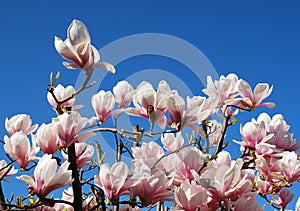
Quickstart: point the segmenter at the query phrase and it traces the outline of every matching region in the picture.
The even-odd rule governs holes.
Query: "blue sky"
[[[300,44],[300,4],[296,1],[226,1],[187,1],[185,4],[173,1],[153,1],[149,2],[133,1],[78,1],[18,1],[14,0],[0,3],[0,22],[2,29],[0,35],[2,41],[0,51],[0,92],[1,96],[0,137],[5,136],[4,119],[18,113],[29,113],[35,123],[49,122],[55,114],[50,108],[45,97],[50,72],[62,71],[60,83],[64,85],[76,83],[79,71],[71,71],[64,68],[61,63],[62,59],[55,50],[53,43],[55,35],[62,38],[66,38],[66,29],[73,19],[78,19],[82,21],[88,26],[92,39],[92,43],[99,49],[119,39],[132,35],[144,33],[156,33],[167,34],[185,40],[200,50],[209,60],[219,75],[226,74],[233,72],[253,85],[259,82],[267,82],[274,86],[274,90],[268,101],[276,102],[276,106],[273,110],[261,109],[255,114],[256,118],[259,112],[266,111],[271,115],[278,113],[283,113],[297,141],[300,137],[299,126],[299,96],[300,56],[299,52]],[[192,77],[189,69],[177,61],[165,57],[144,55],[128,59],[116,65],[117,73],[114,77],[108,76],[104,79],[102,88],[109,89],[119,80],[125,79],[138,71],[149,69],[161,69],[176,75],[183,80],[188,80]],[[202,85],[191,80],[189,85],[193,93],[201,94]],[[246,114],[245,119],[249,120],[250,116]],[[294,208],[295,201],[289,209]],[[110,60],[103,55],[105,59]]]

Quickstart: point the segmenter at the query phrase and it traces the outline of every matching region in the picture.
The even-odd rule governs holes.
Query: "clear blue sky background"
[[[269,100],[276,103],[276,107],[272,110],[262,109],[258,112],[267,111],[272,115],[276,113],[282,113],[289,124],[296,139],[300,138],[299,125],[299,95],[300,57],[299,51],[300,45],[300,3],[296,1],[204,1],[188,1],[179,3],[175,1],[75,1],[56,1],[12,1],[1,2],[0,11],[1,38],[0,57],[0,93],[1,97],[0,130],[0,137],[5,136],[4,119],[18,113],[29,113],[35,123],[49,122],[54,115],[45,97],[50,72],[61,70],[62,78],[60,82],[65,85],[75,84],[79,71],[73,72],[65,69],[61,64],[62,59],[56,51],[53,44],[54,36],[66,38],[66,29],[74,18],[81,20],[87,25],[91,34],[93,44],[99,49],[109,43],[125,36],[148,32],[169,34],[184,39],[199,49],[206,55],[220,75],[234,72],[254,86],[257,82],[267,82],[274,85],[274,90]],[[154,57],[150,59],[142,57],[126,61],[115,68],[120,72],[114,78],[108,77],[113,83],[126,77],[126,71],[137,71],[141,69],[153,68],[168,69],[168,71],[176,71],[180,68],[185,68],[175,62]],[[295,195],[299,195],[300,184],[293,188]],[[191,83],[192,88],[200,91],[203,87]],[[289,208],[294,209],[295,200]],[[10,187],[17,188],[14,184]]]

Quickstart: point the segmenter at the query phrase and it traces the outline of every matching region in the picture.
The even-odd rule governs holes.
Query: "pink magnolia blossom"
[[[118,162],[114,163],[110,168],[108,164],[103,164],[100,166],[100,170],[99,174],[95,175],[94,178],[95,185],[96,185],[102,189],[108,199],[113,200],[122,195],[128,194],[129,195],[130,194],[129,189],[130,188],[132,184],[132,180],[129,179],[129,170],[127,166],[124,162],[120,161],[122,162]]]
[[[7,136],[4,137],[4,143],[5,141],[4,148],[5,152],[14,158],[18,164],[21,168],[26,168],[28,164],[32,161],[37,159],[36,155],[39,150],[39,147],[36,147],[36,144],[34,138],[32,138],[32,146],[31,148],[29,140],[27,137],[23,132],[15,132],[10,138]]]
[[[34,171],[34,178],[27,175],[23,175],[17,178],[22,180],[29,185],[28,189],[31,194],[35,194],[41,198],[43,198],[49,194],[53,190],[63,187],[68,184],[72,183],[72,171],[68,170],[69,164],[66,160],[57,171],[57,161],[54,159],[52,159],[52,155],[45,154],[41,159],[36,167]]]
[[[294,152],[291,152],[285,153],[281,160],[278,162],[280,162],[279,164],[281,168],[286,181],[290,183],[292,183],[296,182],[300,180],[300,160],[298,157],[297,153],[293,151]]]
[[[175,91],[170,89],[170,88],[166,81],[160,81],[158,87],[157,92],[153,89],[152,85],[148,82],[143,81],[137,88],[135,94],[133,98],[133,103],[136,108],[129,108],[124,111],[128,114],[135,116],[140,116],[149,119],[151,126],[151,132],[156,121],[161,128],[165,128],[166,124],[166,119],[165,114],[167,110],[167,101],[169,97],[175,93]]]
[[[75,94],[75,89],[71,86],[64,87],[60,84],[58,84],[54,89],[54,91],[53,92],[57,100],[61,102],[62,101],[70,97],[74,94]],[[52,95],[49,91],[47,94],[47,98],[49,103],[53,109],[55,109],[57,108],[57,104]],[[71,98],[71,99],[61,104],[61,109],[63,109],[67,107],[72,107],[75,101],[75,98]]]
[[[119,81],[116,86],[113,87],[113,91],[115,98],[115,99],[118,104],[120,108],[123,108],[127,106],[132,102],[135,92],[131,84],[130,84],[126,81]]]
[[[208,202],[208,198],[207,191],[206,189],[199,185],[194,181],[185,180],[180,186],[175,189],[174,193],[174,197],[176,204],[176,206],[172,208],[172,210],[193,211],[197,211],[201,206],[202,205],[207,203]]]
[[[76,158],[77,168],[80,168],[86,165],[90,163],[88,162],[92,157],[94,153],[94,147],[91,145],[90,145],[83,143],[75,143],[75,148]],[[68,160],[68,156],[63,150],[62,152],[62,156],[63,156],[65,160]]]
[[[249,108],[253,109],[259,106],[266,106],[270,108],[274,108],[275,104],[270,102],[266,103],[260,103],[271,94],[273,87],[274,86],[269,87],[269,85],[265,83],[261,83],[257,84],[253,92],[251,86],[245,81],[241,79],[237,82],[237,84],[239,95],[243,98],[239,98],[231,100],[226,101],[227,104],[231,105],[238,104],[239,107],[244,108]]]
[[[233,201],[237,200],[239,197],[244,195],[248,193],[252,190],[252,184],[248,177],[249,172],[242,170],[243,162],[240,158],[235,161],[231,161],[230,164],[226,161],[221,165],[221,163],[217,162],[213,165],[209,165],[204,172],[201,173],[200,177],[196,178],[203,186],[208,188],[209,194],[211,197],[218,201],[221,201],[229,199]],[[230,157],[228,152],[223,151],[223,153],[221,153],[221,157],[224,157],[227,161]],[[204,184],[203,181],[207,181]],[[220,153],[217,155],[220,156]]]
[[[173,195],[173,193],[168,185],[168,181],[166,176],[164,172],[160,171],[156,171],[155,173],[150,176],[143,179],[139,182],[134,185],[130,188],[131,193],[135,196],[138,196],[143,206],[146,206],[161,201],[168,201],[172,200],[169,197]]]
[[[59,143],[61,147],[69,147],[71,144],[85,141],[87,139],[95,135],[93,132],[89,132],[89,131],[81,133],[80,133],[83,128],[84,128],[88,121],[88,119],[86,118],[82,118],[78,112],[74,111],[70,113],[65,113],[61,115],[58,116],[54,121],[56,125],[56,129],[58,134],[59,142]]]
[[[249,196],[244,196],[240,198],[237,200],[235,205],[234,206],[234,211],[241,211],[239,210],[248,211],[262,211],[264,210],[264,206],[260,207],[256,199],[256,194],[252,194]]]
[[[222,75],[219,80],[215,80],[214,83],[210,75],[207,78],[207,88],[206,88],[202,90],[205,94],[209,96],[209,97],[216,98],[217,103],[218,107],[222,106],[228,99],[232,99],[236,97],[238,95],[237,92],[237,88],[236,83],[237,85],[238,77],[234,74],[230,74],[226,76],[226,77]]]
[[[17,132],[22,132],[26,135],[28,135],[35,131],[36,130],[38,126],[37,124],[33,125],[32,124],[32,120],[31,120],[29,115],[23,114],[18,114],[8,119],[7,117],[5,120],[5,127],[7,131],[10,135],[12,135]]]
[[[6,180],[6,176],[10,176],[13,175],[19,171],[16,169],[14,169],[13,165],[9,171],[8,170],[10,167],[11,166],[7,164],[5,160],[0,160],[0,177],[4,179],[3,180],[9,181],[8,180],[7,178]]]
[[[284,188],[280,191],[279,195],[272,195],[274,204],[275,204],[280,207],[281,207],[283,211],[284,209],[289,202],[293,200],[294,195],[288,188]]]
[[[91,75],[93,67],[103,68],[113,74],[115,73],[115,68],[110,64],[106,62],[99,62],[100,58],[100,54],[99,53],[94,46],[91,45],[90,35],[86,26],[81,22],[77,20],[73,20],[67,31],[67,36],[68,38],[64,41],[57,37],[55,37],[55,47],[59,54],[64,58],[74,63],[65,62],[63,63],[66,67],[71,69],[75,68],[79,68],[85,71],[85,74]]]
[[[260,193],[264,195],[268,194],[273,192],[272,185],[266,180],[262,180],[260,176],[256,176],[255,179],[256,188],[258,192],[259,193]]]
[[[176,151],[177,150],[183,145],[184,141],[183,137],[182,136],[181,132],[177,132],[176,134],[176,138],[174,133],[165,133],[165,134],[161,136],[161,141],[165,149],[169,151],[170,152]]]
[[[173,95],[172,97],[169,97],[168,104],[168,112],[170,116],[171,119],[170,126],[174,128],[175,130],[180,131],[183,127],[187,126],[192,128],[196,131],[200,130],[196,126],[191,123],[197,123],[201,122],[205,120],[210,116],[211,112],[211,110],[206,108],[206,98],[204,97],[199,96],[195,96],[191,98],[187,97],[187,108],[188,109],[184,110],[185,106],[185,102],[184,101],[181,97],[177,95]]]
[[[192,180],[194,179],[193,172],[194,171],[199,172],[200,169],[204,167],[204,162],[202,159],[203,155],[201,153],[198,149],[193,147],[194,148],[185,148],[181,149],[178,153],[174,154],[172,154],[166,157],[161,161],[163,166],[164,166],[166,172],[169,173],[169,177],[172,178],[172,184],[178,186],[184,181],[187,179],[191,181]]]
[[[56,128],[56,126],[54,123],[46,124],[43,123],[38,129],[36,134],[34,137],[36,142],[44,154],[53,154],[59,150],[58,141],[58,136]]]
[[[91,102],[94,110],[96,114],[97,118],[100,122],[100,123],[104,123],[108,118],[112,116],[112,112],[111,112],[114,107],[115,101],[113,94],[109,91],[106,92],[102,90],[96,94],[92,96]]]
[[[164,152],[161,146],[156,143],[152,141],[148,143],[143,143],[141,147],[136,147],[132,148],[132,154],[135,160],[145,163],[148,167],[152,168],[156,161],[157,162],[164,154]]]

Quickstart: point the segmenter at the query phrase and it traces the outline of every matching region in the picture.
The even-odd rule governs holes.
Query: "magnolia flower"
[[[115,199],[118,197],[122,195],[129,194],[129,189],[132,185],[132,181],[128,179],[129,177],[129,170],[127,166],[124,162],[116,162],[118,163],[114,163],[112,167],[109,167],[109,164],[103,164],[100,166],[100,170],[99,174],[95,175],[94,178],[94,183],[103,190],[107,198],[111,200]]]
[[[161,136],[161,141],[165,149],[169,151],[170,152],[176,151],[177,150],[183,145],[184,141],[183,137],[182,136],[181,132],[177,132],[176,134],[176,138],[174,133],[165,133],[165,134]]]
[[[143,81],[137,88],[135,94],[133,98],[133,103],[136,108],[129,108],[124,111],[130,115],[144,117],[148,119],[151,125],[151,132],[156,121],[161,128],[165,128],[166,124],[166,119],[165,114],[167,110],[167,101],[169,97],[177,93],[176,91],[170,89],[170,88],[166,81],[160,81],[158,87],[157,92],[153,89],[152,85],[148,82]]]
[[[206,204],[208,200],[207,190],[201,186],[199,185],[194,181],[185,180],[180,186],[175,189],[174,193],[174,197],[176,204],[177,205],[171,209],[174,210],[178,210],[193,211],[198,210],[198,209],[202,204]]]
[[[198,181],[202,185],[208,188],[209,193],[215,200],[220,201],[227,200],[227,198],[233,201],[237,200],[239,197],[244,195],[248,193],[252,190],[252,183],[249,181],[248,176],[251,172],[248,172],[242,169],[243,165],[242,159],[238,159],[229,163],[226,160],[230,159],[230,154],[224,151],[221,155],[225,160],[223,161],[223,165],[220,165],[219,161],[215,162],[208,166],[204,172],[202,172],[200,178],[195,175],[194,176]],[[203,181],[207,181],[204,184]],[[220,156],[219,152],[218,156]]]
[[[199,171],[200,169],[204,167],[204,163],[202,159],[201,158],[201,153],[198,149],[193,147],[194,148],[185,148],[181,149],[178,153],[174,154],[172,154],[166,157],[161,161],[163,166],[164,166],[165,171],[169,173],[169,177],[172,178],[172,184],[177,185],[175,186],[180,186],[181,183],[187,179],[191,181],[191,180],[195,179],[194,178],[192,171],[200,172]]]
[[[13,169],[15,168],[11,165],[9,165],[7,164],[5,160],[0,160],[0,177],[4,179],[3,180],[9,181],[4,177],[13,175],[18,172],[18,170],[17,169]],[[11,168],[8,172],[8,170],[10,167],[11,166]]]
[[[161,158],[164,154],[162,147],[155,142],[152,141],[148,143],[143,143],[141,147],[136,147],[132,148],[132,154],[135,160],[145,163],[148,167],[152,168],[156,161]]]
[[[28,189],[30,194],[36,194],[38,197],[43,198],[47,196],[50,192],[56,189],[63,187],[68,184],[72,183],[72,171],[68,170],[69,162],[65,161],[57,171],[57,161],[54,159],[52,159],[52,155],[45,154],[38,163],[34,171],[34,178],[27,175],[23,175],[17,178],[23,181],[29,185]]]
[[[106,62],[99,62],[100,58],[100,54],[99,53],[94,46],[91,45],[90,35],[86,26],[81,22],[77,20],[73,20],[67,31],[67,36],[68,38],[64,41],[57,37],[55,37],[55,47],[59,54],[64,58],[74,63],[71,63],[66,62],[63,63],[66,67],[71,69],[76,68],[80,68],[86,73],[84,74],[91,75],[93,67],[106,69],[108,71],[113,74],[115,73],[115,68],[110,64]]]
[[[260,207],[256,199],[256,194],[252,194],[249,196],[244,196],[239,198],[234,206],[234,211],[241,211],[239,210],[248,211],[262,211],[264,210],[264,206]]]
[[[11,119],[6,118],[5,123],[5,127],[7,131],[10,135],[12,135],[17,132],[22,132],[26,135],[28,135],[30,134],[36,130],[38,126],[37,124],[33,125],[32,124],[32,120],[31,120],[29,115],[23,114],[19,114],[9,118]]]
[[[230,74],[226,76],[226,77],[222,75],[219,80],[215,80],[214,83],[210,75],[207,78],[207,88],[202,90],[204,93],[210,97],[215,98],[218,102],[217,104],[219,107],[223,105],[228,99],[232,99],[236,97],[237,95],[237,89],[236,84],[238,80],[238,77],[234,74]]]
[[[70,97],[75,94],[75,90],[72,86],[68,86],[65,88],[60,84],[59,84],[54,88],[53,92],[57,100],[61,102],[62,101]],[[57,103],[50,92],[49,93],[48,91],[47,96],[48,101],[54,110],[55,109],[57,108]],[[62,110],[67,107],[72,107],[75,101],[75,99],[74,97],[69,100],[61,104],[60,106]]]
[[[84,128],[88,121],[88,119],[86,118],[82,118],[78,112],[74,111],[70,113],[71,114],[65,113],[63,114],[58,116],[54,121],[56,125],[56,128],[58,135],[60,147],[69,147],[71,144],[85,141],[87,139],[95,135],[94,133],[89,131],[82,133],[80,133],[83,128]]]
[[[94,147],[91,145],[90,145],[83,143],[75,143],[75,147],[76,159],[77,167],[78,169],[84,166],[85,165],[89,164],[88,162],[92,157],[94,153]],[[61,151],[63,156],[65,160],[68,160],[68,155],[63,151]]]
[[[284,210],[287,204],[293,199],[294,195],[288,188],[282,188],[282,190],[281,190],[279,195],[272,195],[274,204],[275,204],[280,207],[281,207],[282,210]]]
[[[127,106],[132,102],[134,94],[135,93],[133,88],[131,84],[130,84],[126,81],[119,81],[116,86],[113,87],[113,91],[115,98],[116,101],[119,105],[119,107],[123,108]]]
[[[160,171],[157,171],[152,175],[143,179],[139,182],[134,185],[130,188],[131,193],[135,196],[138,196],[143,206],[146,206],[161,201],[168,201],[172,200],[169,197],[173,195],[173,193],[170,189],[170,188],[167,184],[167,178],[164,172]]]
[[[4,148],[5,152],[14,158],[18,164],[21,168],[26,168],[28,164],[32,161],[37,159],[35,155],[36,155],[39,150],[39,147],[36,147],[36,144],[34,138],[32,138],[32,147],[30,147],[30,143],[29,140],[26,135],[22,132],[15,132],[10,138],[7,136],[4,137],[4,143],[5,141]]]
[[[109,91],[106,92],[102,90],[96,94],[92,96],[91,102],[94,110],[96,114],[97,118],[100,122],[100,123],[104,123],[107,119],[113,115],[111,111],[114,107],[115,101],[113,94]]]
[[[284,155],[281,160],[278,161],[281,163],[278,163],[280,168],[283,173],[284,176],[286,181],[290,183],[292,183],[296,182],[300,180],[300,161],[296,152],[292,151],[294,152],[289,152]]]
[[[43,123],[38,129],[36,134],[34,137],[36,142],[44,154],[53,154],[59,150],[58,141],[58,136],[56,126],[54,123],[46,124]]]
[[[266,103],[260,103],[271,94],[273,87],[274,86],[269,87],[269,85],[265,83],[261,83],[257,84],[253,92],[251,86],[245,81],[241,79],[237,82],[237,84],[239,95],[243,98],[239,98],[226,101],[226,105],[227,104],[231,105],[238,104],[239,107],[244,108],[249,108],[253,109],[259,106],[266,106],[270,108],[274,108],[275,104],[270,102]]]
[[[210,116],[211,112],[211,110],[206,108],[206,98],[204,97],[199,96],[195,96],[191,98],[187,97],[187,108],[188,109],[184,110],[185,106],[185,102],[184,101],[181,97],[177,95],[173,95],[173,96],[168,98],[168,112],[170,116],[171,120],[170,126],[179,132],[183,127],[187,126],[192,128],[196,131],[199,132],[199,128],[191,123],[197,123],[201,122],[205,120]]]

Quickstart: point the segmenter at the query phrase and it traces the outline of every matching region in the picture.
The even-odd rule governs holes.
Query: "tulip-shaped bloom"
[[[86,165],[90,163],[88,162],[92,157],[94,153],[94,147],[91,145],[90,145],[83,143],[75,143],[75,148],[76,158],[77,168],[80,168]],[[68,156],[63,150],[62,152],[62,156],[63,156],[65,160],[68,160]]]
[[[58,141],[58,137],[57,133],[56,126],[54,123],[46,124],[43,123],[38,129],[36,134],[34,137],[36,142],[44,154],[53,154],[59,150]]]
[[[61,102],[62,101],[70,97],[75,93],[75,89],[71,86],[64,87],[60,84],[58,84],[54,89],[54,91],[53,92],[57,100]],[[57,107],[57,103],[50,92],[47,93],[47,98],[49,103],[53,109],[56,109]],[[67,107],[72,107],[75,101],[75,98],[71,98],[71,99],[61,104],[61,109],[63,109]]]
[[[19,114],[9,118],[11,119],[6,118],[5,123],[5,127],[7,131],[10,135],[13,135],[14,133],[22,131],[25,135],[29,135],[30,134],[36,130],[38,126],[37,124],[33,125],[32,124],[32,120],[31,120],[29,115],[23,114]]]
[[[102,90],[96,94],[92,96],[91,102],[94,110],[96,114],[97,118],[100,122],[100,123],[104,123],[107,119],[113,115],[112,112],[111,112],[114,107],[115,103],[115,100],[113,94],[109,91],[106,92]]]
[[[132,154],[135,160],[145,163],[148,167],[152,168],[156,161],[157,162],[164,154],[164,152],[161,146],[156,143],[152,141],[148,143],[143,143],[141,147],[136,147],[132,148]]]
[[[169,151],[170,152],[176,151],[177,150],[183,145],[184,141],[183,137],[182,136],[181,132],[177,132],[176,134],[176,138],[174,133],[165,133],[165,134],[161,136],[161,141],[165,149]]]
[[[129,189],[130,188],[132,184],[132,180],[129,179],[129,170],[127,166],[124,162],[116,162],[118,163],[114,163],[112,167],[109,167],[109,164],[103,164],[100,166],[100,170],[99,174],[95,175],[94,178],[95,185],[96,185],[102,189],[108,199],[113,200],[122,195],[129,194],[130,194]]]
[[[45,154],[41,159],[35,169],[34,174],[34,178],[27,175],[23,175],[17,178],[22,180],[29,185],[29,190],[30,194],[36,194],[38,197],[43,198],[49,194],[53,190],[63,187],[68,184],[72,183],[72,171],[68,170],[69,162],[65,161],[57,171],[57,161],[54,159],[52,159],[52,155]]]
[[[208,200],[207,190],[206,189],[199,185],[194,181],[185,180],[180,186],[176,188],[174,193],[174,197],[176,204],[177,205],[171,209],[173,210],[177,210],[194,211],[198,210],[198,209],[202,204],[206,204]]]
[[[12,167],[7,173],[7,171],[10,167],[11,166],[7,164],[5,160],[0,160],[0,177],[4,179],[3,180],[9,181],[4,177],[13,175],[19,171],[16,169],[14,169],[13,165]]]
[[[235,161],[231,161],[229,165],[226,164],[216,167],[209,165],[205,171],[201,175],[199,183],[201,184],[202,181],[208,181],[209,185],[207,187],[210,195],[217,201],[221,201],[229,199],[233,201],[237,200],[241,196],[242,196],[248,193],[252,190],[252,185],[248,178],[248,172],[242,169],[243,162],[240,158]],[[231,157],[228,154],[227,156]],[[195,179],[199,180],[198,178]]]
[[[230,74],[224,78],[223,74],[217,82],[217,80],[213,82],[211,76],[207,76],[207,88],[202,90],[205,94],[209,96],[209,97],[216,98],[218,107],[222,106],[225,102],[226,100],[235,98],[237,95],[237,89],[236,84],[238,80],[238,77],[234,74]]]
[[[260,106],[266,106],[270,108],[274,108],[275,104],[270,102],[264,103],[260,103],[271,94],[273,87],[274,86],[269,87],[269,85],[265,83],[261,83],[257,84],[253,92],[251,86],[245,81],[241,79],[237,82],[237,84],[239,95],[243,98],[239,98],[226,101],[226,104],[233,105],[238,104],[239,107],[244,108],[248,108],[253,109]]]
[[[155,174],[143,179],[139,182],[131,187],[130,189],[132,193],[134,196],[138,196],[143,206],[146,206],[161,201],[168,201],[172,200],[169,197],[173,195],[173,193],[167,183],[168,181],[166,176],[164,172],[160,171],[156,171]]]
[[[90,35],[86,26],[81,22],[77,20],[73,20],[67,31],[67,36],[68,38],[64,41],[57,37],[55,37],[55,47],[59,54],[64,58],[68,60],[73,62],[73,64],[66,62],[63,63],[66,67],[71,69],[75,68],[79,68],[84,70],[85,74],[89,75],[93,72],[91,71],[94,67],[103,68],[113,74],[115,73],[115,68],[110,64],[106,62],[99,62],[100,58],[100,54],[99,53],[94,46],[91,45]]]
[[[158,87],[157,92],[153,89],[152,85],[148,82],[143,81],[137,88],[135,94],[133,98],[133,103],[136,108],[129,108],[124,111],[130,115],[144,117],[148,119],[151,125],[151,132],[156,121],[161,128],[165,128],[166,124],[166,118],[164,114],[167,110],[167,101],[169,97],[177,93],[176,91],[170,89],[170,88],[166,81],[160,81]]]
[[[272,196],[274,200],[274,204],[275,204],[281,208],[281,210],[284,210],[286,206],[289,202],[293,200],[294,196],[294,195],[288,188],[284,188],[280,191],[279,195],[272,195]]]
[[[296,182],[300,180],[300,161],[296,152],[287,152],[289,153],[285,153],[285,154],[280,161],[279,166],[283,173],[286,181],[290,183],[292,183]]]
[[[250,196],[246,196],[239,198],[234,206],[234,211],[242,211],[240,210],[247,211],[262,211],[264,210],[264,206],[260,207],[256,199],[256,194],[251,194]]]
[[[121,81],[117,83],[117,85],[113,87],[113,91],[115,98],[115,100],[118,104],[120,108],[123,108],[127,106],[132,102],[134,94],[134,90],[131,84],[130,84],[126,81]]]
[[[200,169],[204,167],[204,163],[202,159],[201,158],[201,152],[196,148],[183,148],[185,149],[181,149],[178,153],[174,154],[172,154],[166,157],[161,161],[163,166],[164,166],[165,171],[169,173],[169,177],[171,177],[174,185],[178,186],[184,181],[187,179],[191,181],[191,180],[195,179],[192,173],[193,170],[197,172],[199,172]]]
[[[173,95],[171,98],[170,96],[167,102],[168,102],[168,112],[172,121],[168,124],[177,131],[180,131],[183,127],[187,126],[192,128],[196,131],[200,131],[199,130],[197,126],[192,124],[193,123],[197,123],[201,122],[205,120],[209,117],[211,113],[211,109],[206,109],[206,98],[204,97],[199,96],[195,96],[192,98],[187,97],[187,108],[188,109],[184,110],[185,106],[185,102],[184,101],[181,97],[177,95]]]
[[[69,147],[71,144],[85,141],[87,139],[95,135],[93,132],[89,132],[80,133],[83,128],[84,128],[88,121],[88,119],[86,118],[82,118],[78,112],[74,111],[69,114],[65,113],[57,117],[54,121],[56,125],[56,128],[58,135],[60,147]]]
[[[36,155],[39,150],[39,147],[36,147],[36,144],[33,137],[32,142],[32,147],[30,147],[30,143],[29,140],[26,135],[22,132],[15,132],[9,139],[6,135],[4,138],[5,143],[4,145],[4,149],[6,153],[13,157],[21,168],[26,168],[28,164],[32,161],[37,159],[35,155]]]

